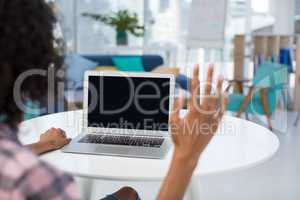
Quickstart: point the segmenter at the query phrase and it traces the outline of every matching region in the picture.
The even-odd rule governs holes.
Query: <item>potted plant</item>
[[[144,34],[144,26],[139,25],[139,22],[137,13],[131,13],[127,10],[120,10],[117,12],[113,12],[109,15],[95,14],[89,13],[85,13],[81,14],[85,17],[88,17],[94,20],[99,21],[114,28],[116,31],[116,37],[117,45],[127,45],[128,43],[128,33],[130,33],[137,37],[142,37]]]

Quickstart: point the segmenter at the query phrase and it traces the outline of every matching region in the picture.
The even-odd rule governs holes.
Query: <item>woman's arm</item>
[[[202,153],[211,140],[215,133],[226,109],[227,99],[226,95],[222,99],[221,109],[219,109],[218,103],[221,96],[221,92],[223,80],[223,76],[219,78],[217,85],[216,95],[212,96],[211,93],[213,73],[213,67],[211,66],[208,71],[207,80],[205,87],[205,94],[201,104],[199,100],[199,67],[196,65],[193,75],[191,86],[192,97],[187,114],[184,118],[180,118],[179,113],[181,108],[183,107],[184,101],[181,97],[175,102],[171,118],[172,137],[175,148],[171,164],[168,173],[160,190],[157,200],[181,200],[183,197],[199,159]]]
[[[65,133],[63,130],[54,128],[51,128],[51,129],[47,131],[40,136],[40,140],[37,142],[26,146],[29,148],[35,153],[39,155],[50,151],[56,150],[61,148],[67,144],[72,140],[68,138],[67,138]]]
[[[35,142],[37,143],[30,144],[25,146],[27,147],[33,151],[34,153],[39,155],[52,150],[51,149],[51,148],[49,144],[47,143]]]
[[[181,158],[175,154],[174,154],[168,173],[160,190],[160,191],[159,195],[157,199],[160,200],[175,199],[174,200],[178,199],[182,199],[192,176],[194,170],[197,164],[197,160],[192,160],[184,158]]]

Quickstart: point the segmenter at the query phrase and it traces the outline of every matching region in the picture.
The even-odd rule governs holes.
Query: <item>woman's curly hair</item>
[[[14,86],[17,79],[20,75],[27,71],[35,69],[47,71],[50,65],[54,66],[55,70],[60,69],[62,65],[62,59],[55,44],[54,30],[56,22],[56,18],[50,6],[43,0],[0,0],[0,112],[1,116],[5,116],[5,123],[12,127],[16,127],[22,119],[23,114],[22,109],[17,104],[14,99]],[[47,93],[48,83],[47,76],[34,75],[26,79],[21,86],[21,95],[23,100],[30,100],[39,102],[43,102]]]

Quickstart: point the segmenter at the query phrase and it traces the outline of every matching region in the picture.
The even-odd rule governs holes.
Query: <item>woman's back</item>
[[[6,200],[7,199],[13,200],[26,199],[79,199],[80,197],[77,189],[71,176],[62,172],[39,160],[38,157],[29,150],[21,145],[17,139],[15,134],[5,125],[1,124],[0,129],[0,199]]]

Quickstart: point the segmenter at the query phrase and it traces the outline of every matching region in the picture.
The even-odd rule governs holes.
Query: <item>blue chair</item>
[[[23,114],[23,120],[28,120],[41,116],[49,114],[61,112],[65,111],[65,103],[66,105],[65,99],[62,99],[61,102],[55,102],[55,103],[52,107],[42,106],[41,105],[39,102],[36,102],[29,100],[25,103],[25,111]]]
[[[27,120],[38,117],[42,115],[43,115],[43,114],[40,109],[40,104],[32,101],[27,101],[26,105],[24,106],[26,106],[26,110],[23,115],[23,119],[26,120]]]
[[[257,70],[251,86],[249,86],[249,90],[246,95],[239,93],[233,93],[229,95],[229,99],[227,109],[228,111],[237,112],[236,116],[240,117],[242,113],[250,114],[254,114],[265,115],[267,119],[270,130],[273,130],[272,125],[270,117],[276,110],[277,102],[287,82],[288,70],[286,66],[281,65],[270,62],[266,62],[259,66]],[[228,92],[233,84],[230,84],[226,90]]]

